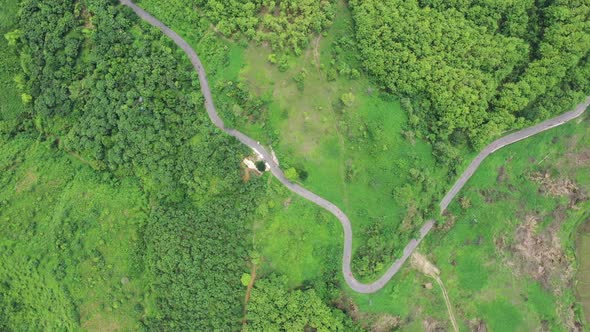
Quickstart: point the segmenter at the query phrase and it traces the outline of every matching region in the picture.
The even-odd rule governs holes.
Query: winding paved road
[[[507,135],[496,140],[485,147],[470,164],[453,186],[440,202],[441,213],[445,210],[453,199],[474,173],[485,158],[494,152],[508,145],[525,139],[539,133],[561,125],[581,116],[590,105],[590,97],[587,97],[585,101],[576,106],[574,110],[567,112],[555,117],[542,122],[538,124]]]
[[[293,182],[287,180],[279,166],[274,162],[271,153],[256,141],[235,129],[226,128],[222,120],[218,115],[214,105],[205,70],[197,54],[183,38],[130,0],[119,0],[122,4],[132,9],[139,17],[153,26],[158,28],[175,42],[187,55],[198,74],[202,93],[204,97],[206,110],[213,124],[226,133],[234,137],[244,144],[257,151],[269,166],[272,173],[277,179],[291,191],[329,211],[340,221],[344,232],[344,245],[342,261],[342,269],[346,283],[355,291],[361,293],[372,293],[378,291],[393,277],[434,225],[434,220],[427,221],[421,228],[419,238],[411,240],[404,249],[402,257],[396,260],[378,280],[369,284],[364,284],[355,279],[351,271],[352,243],[352,232],[350,220],[336,205]],[[483,150],[462,175],[440,204],[441,212],[445,210],[451,201],[475,171],[483,159],[500,148],[540,132],[560,125],[581,115],[590,103],[590,96],[585,103],[579,105],[575,110],[546,121],[538,125],[513,133],[494,142]]]

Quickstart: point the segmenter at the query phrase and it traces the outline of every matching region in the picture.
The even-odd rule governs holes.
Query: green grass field
[[[396,99],[382,95],[369,79],[362,76],[355,80],[340,75],[333,81],[327,79],[325,68],[330,64],[335,40],[352,33],[352,21],[346,7],[341,3],[333,26],[326,35],[313,37],[309,47],[301,57],[290,57],[288,69],[281,71],[279,66],[271,64],[268,59],[273,52],[266,47],[252,44],[245,48],[223,41],[229,50],[228,61],[221,70],[213,69],[213,79],[220,81],[231,80],[243,83],[251,93],[267,101],[264,107],[258,110],[261,121],[240,120],[238,112],[225,118],[239,118],[234,124],[251,136],[273,147],[284,169],[293,167],[308,174],[302,185],[340,206],[353,222],[355,249],[368,241],[362,230],[371,225],[382,224],[396,231],[389,240],[391,250],[400,250],[411,236],[415,226],[422,223],[422,213],[432,203],[433,197],[442,191],[446,173],[444,168],[436,168],[430,145],[418,140],[412,142],[403,138],[402,132],[408,121]],[[350,92],[356,97],[354,103],[348,107],[341,105],[340,96]],[[351,66],[357,65],[352,52],[343,54],[341,58],[349,61]],[[302,71],[306,75],[301,88],[294,78]],[[427,183],[417,182],[414,177],[438,179]],[[366,272],[360,275],[368,280],[376,276]],[[272,244],[274,235],[269,233],[266,241]],[[391,260],[391,255],[379,258],[385,262]],[[326,237],[329,233],[322,231],[321,237]],[[225,99],[222,94],[215,99]]]
[[[546,194],[542,185],[530,178],[538,172],[548,172],[551,179],[572,179],[583,194],[590,191],[588,176],[588,157],[590,142],[590,122],[587,118],[579,123],[571,123],[505,148],[488,158],[460,194],[471,200],[471,206],[463,210],[455,200],[450,208],[452,216],[439,225],[439,229],[428,236],[419,250],[427,255],[430,260],[439,267],[460,323],[467,330],[470,321],[474,323],[481,320],[493,331],[526,331],[544,328],[555,330],[567,330],[579,316],[580,308],[574,295],[575,276],[570,267],[575,267],[574,240],[578,225],[588,219],[588,202],[584,199],[571,208],[571,196]],[[426,290],[421,285],[431,281],[406,265],[401,273],[392,279],[386,288],[373,295],[350,294],[363,310],[375,312],[384,311],[410,319],[409,326],[416,330],[423,330],[422,320],[433,318],[449,329],[441,296],[437,290]],[[552,257],[559,263],[542,265],[547,272],[536,278],[537,267],[541,265],[533,257],[525,256],[520,248],[526,242],[522,233],[528,216],[534,216],[537,222],[531,230],[531,237],[538,240],[541,246],[525,247],[529,254],[552,253],[556,256],[541,256],[547,261]],[[550,235],[555,235],[555,244]]]
[[[590,324],[590,245],[590,219],[588,219],[580,228],[577,235],[576,244],[578,263],[578,269],[577,274],[578,282],[576,286],[576,290],[578,298],[582,306],[583,315],[585,318],[585,324]]]
[[[73,330],[81,327],[86,330],[138,330],[148,307],[144,300],[145,292],[139,247],[140,239],[139,229],[145,218],[145,199],[137,181],[125,178],[116,180],[107,175],[98,173],[75,157],[53,148],[53,142],[42,142],[26,136],[4,137],[0,136],[0,250],[0,326],[13,326],[20,330],[28,330],[32,326],[42,326],[47,330]],[[27,124],[25,114],[29,111],[22,102],[14,80],[19,71],[20,62],[15,47],[7,45],[6,38],[0,37],[0,130],[10,136],[14,129]],[[0,35],[10,32],[16,21],[17,2],[1,0]]]

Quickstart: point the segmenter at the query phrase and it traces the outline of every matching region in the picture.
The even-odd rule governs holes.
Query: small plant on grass
[[[349,92],[341,95],[340,99],[343,105],[347,107],[351,107],[354,103],[356,99],[355,95],[351,92]]]
[[[287,169],[284,174],[287,179],[291,181],[294,181],[298,179],[298,174],[296,169],[292,167],[288,169]]]
[[[243,286],[248,286],[251,280],[252,279],[250,274],[246,273],[243,273],[240,279],[241,282]]]
[[[471,207],[471,200],[467,197],[464,196],[459,199],[459,202],[462,209],[467,209]]]

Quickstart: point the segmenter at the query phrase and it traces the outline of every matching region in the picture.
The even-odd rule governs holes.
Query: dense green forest
[[[1,197],[3,263],[0,268],[2,291],[0,302],[1,326],[10,329],[76,329],[76,325],[88,329],[100,327],[101,320],[118,323],[124,328],[136,329],[140,326],[153,330],[235,330],[241,325],[244,290],[239,277],[247,270],[253,248],[249,236],[249,225],[259,201],[266,191],[264,181],[242,181],[240,159],[250,153],[242,145],[215,129],[204,113],[195,73],[177,48],[157,30],[146,26],[128,8],[101,1],[70,2],[25,0],[20,5],[18,20],[3,20],[4,45],[2,50],[9,58],[3,64],[3,92],[14,102],[2,104],[3,170],[20,170],[1,173],[6,190]],[[119,218],[124,214],[131,227],[121,234],[135,237],[135,242],[107,233],[98,238],[84,237],[89,231],[86,219],[101,224],[100,216],[108,212],[104,202],[97,196],[87,212],[69,212],[77,195],[85,195],[87,183],[68,185],[81,172],[72,165],[72,160],[92,169],[83,171],[85,177],[104,179],[117,191],[119,187],[130,188],[126,178],[137,179],[142,192],[130,195],[140,199],[121,204],[137,209],[140,221],[133,223],[129,212],[111,211]],[[27,186],[25,196],[11,194],[13,185],[25,172],[20,165],[30,159],[27,164],[50,163],[55,174],[46,179],[31,171],[16,187]],[[17,224],[9,224],[16,214],[38,196],[38,201],[61,195],[61,200],[41,205],[31,215],[22,215]],[[112,262],[105,251],[111,240],[129,244],[129,248],[109,249],[130,251],[130,259]],[[53,242],[28,249],[28,256],[23,256],[24,238],[54,236]],[[56,274],[51,295],[40,293],[39,278],[44,278],[43,273]],[[95,270],[114,269],[119,272],[90,277],[78,270],[88,262]],[[64,252],[41,270],[39,263],[55,251],[55,246]],[[94,287],[107,296],[104,301],[85,304],[92,296]],[[28,146],[42,145],[41,151],[52,150],[37,157]],[[21,143],[15,153],[3,150],[12,141]],[[87,312],[98,306],[103,317],[94,317]],[[15,274],[18,262],[24,263],[25,272]],[[15,18],[15,2],[7,2]],[[118,321],[113,315],[117,310],[123,314]],[[330,309],[322,319],[332,319]],[[60,188],[67,188],[67,194],[59,194]],[[55,300],[55,308],[45,307]],[[42,189],[45,182],[49,183],[50,189]],[[36,215],[54,217],[40,219]]]
[[[477,148],[502,132],[564,111],[588,92],[590,37],[589,4],[582,1],[522,1],[510,2],[484,1],[388,1],[351,1],[364,67],[388,89],[395,93],[411,97],[414,108],[409,110],[414,120],[413,125],[422,131],[430,141],[458,144],[468,143]]]

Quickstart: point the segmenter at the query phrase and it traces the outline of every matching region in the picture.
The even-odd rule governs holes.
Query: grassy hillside
[[[435,232],[427,237],[420,249],[441,271],[441,277],[446,286],[460,324],[467,329],[483,324],[492,330],[511,330],[526,331],[542,328],[561,330],[571,329],[582,321],[579,306],[575,297],[576,274],[575,239],[577,227],[589,218],[588,194],[590,190],[589,168],[590,122],[587,114],[583,119],[504,148],[487,159],[450,207],[449,213],[437,226]],[[374,295],[350,294],[362,311],[377,312],[385,311],[402,317],[410,329],[420,331],[428,324],[450,329],[441,294],[436,288],[429,290],[423,286],[433,281],[406,265],[401,273],[393,279],[386,288]]]

